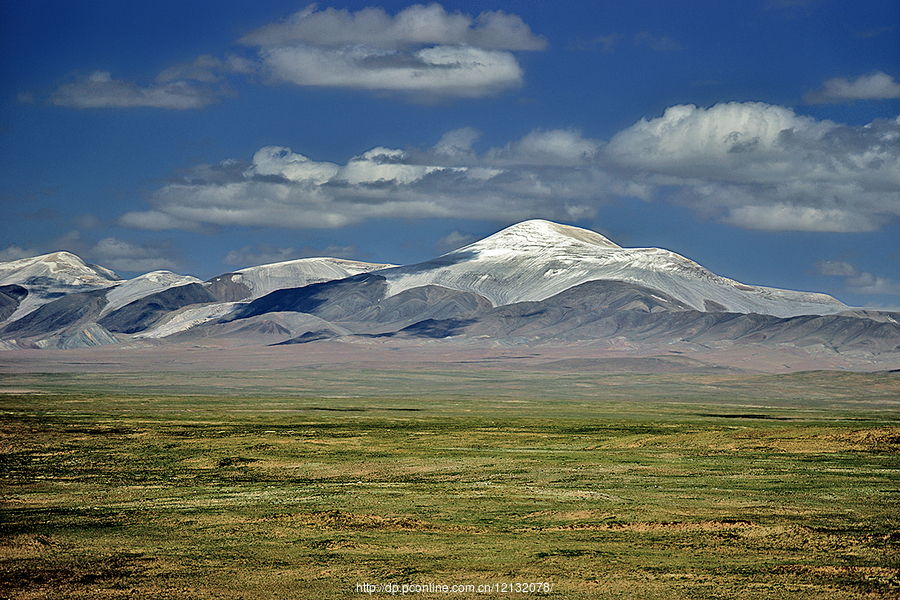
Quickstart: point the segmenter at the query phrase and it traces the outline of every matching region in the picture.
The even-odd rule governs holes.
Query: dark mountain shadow
[[[276,290],[251,302],[220,321],[223,323],[273,312],[297,312],[313,314],[329,320],[334,319],[339,313],[343,315],[369,307],[384,297],[387,286],[385,277],[368,273],[364,273],[344,279],[312,284],[302,287]],[[319,315],[325,307],[331,310],[328,316]]]
[[[111,332],[131,334],[143,331],[151,327],[165,317],[171,312],[190,305],[216,302],[217,298],[202,285],[197,282],[185,285],[171,288],[146,296],[108,314],[97,322]]]
[[[330,339],[339,336],[335,332],[323,329],[323,330],[310,331],[294,338],[270,345],[272,346],[287,345],[301,344]]]
[[[44,305],[3,328],[2,336],[33,337],[50,335],[54,332],[85,323],[93,321],[108,303],[106,296],[108,289],[101,289],[84,292],[70,293]]]
[[[28,296],[28,290],[22,286],[13,284],[9,285],[0,286],[0,322],[4,321],[12,315],[18,307],[23,299]]]
[[[420,337],[436,339],[440,339],[456,335],[463,333],[465,328],[477,322],[476,318],[468,319],[427,319],[403,328],[396,332],[392,332],[378,335],[373,337],[392,337],[396,336],[407,337]]]
[[[416,274],[468,261],[478,256],[478,253],[473,250],[468,251],[457,252],[414,264],[395,267],[391,267],[378,271],[378,273],[403,272],[409,274]]]

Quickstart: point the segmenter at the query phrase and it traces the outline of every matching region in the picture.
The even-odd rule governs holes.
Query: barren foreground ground
[[[320,598],[373,597],[458,598],[520,597],[591,598],[896,598],[900,591],[900,375],[825,372],[761,375],[718,369],[685,371],[651,362],[568,361],[522,368],[500,362],[298,364],[292,368],[200,370],[155,364],[129,371],[96,362],[87,367],[30,369],[11,360],[0,367],[0,598]]]

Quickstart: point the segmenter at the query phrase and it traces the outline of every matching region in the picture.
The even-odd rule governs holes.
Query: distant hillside
[[[124,281],[110,271],[62,252],[0,265],[0,347],[9,349],[35,347],[71,348],[101,344],[170,344],[223,342],[247,346],[313,344],[326,340],[365,345],[385,340],[405,344],[554,347],[626,343],[661,352],[753,346],[794,349],[815,356],[842,356],[865,362],[869,367],[900,358],[900,314],[850,308],[825,294],[746,285],[711,272],[683,256],[657,248],[623,248],[595,232],[536,219],[514,225],[480,241],[420,264],[396,266],[326,258],[304,259],[241,269],[206,281],[161,270]]]

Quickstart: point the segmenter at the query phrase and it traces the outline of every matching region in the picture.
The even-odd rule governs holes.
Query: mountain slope
[[[191,305],[217,302],[215,297],[205,287],[197,283],[189,283],[185,285],[170,288],[139,298],[114,311],[110,312],[98,320],[99,324],[112,332],[130,334],[144,331],[165,318],[169,313]]]
[[[169,289],[194,283],[201,283],[200,279],[189,276],[184,276],[168,271],[153,271],[123,282],[108,291],[106,295],[109,304],[104,310],[104,314],[117,310],[131,303],[146,297]]]
[[[86,263],[79,257],[68,252],[55,252],[48,254],[4,263],[0,263],[0,286],[17,285],[26,289],[28,293],[21,301],[10,318],[16,319],[36,309],[40,306],[67,294],[111,287],[123,280],[112,271],[103,267]]]
[[[152,348],[196,346],[247,347],[320,343],[329,340],[378,347],[437,344],[458,348],[522,347],[563,349],[571,347],[599,349],[639,348],[641,353],[714,352],[753,348],[749,355],[768,355],[786,348],[811,356],[850,357],[861,365],[900,364],[900,314],[848,308],[830,296],[746,285],[720,276],[673,252],[656,248],[623,248],[593,231],[537,220],[517,224],[485,239],[426,262],[401,267],[324,258],[299,260],[252,267],[205,281],[161,270],[123,281],[112,272],[62,252],[0,265],[0,348],[69,348],[118,343]]]
[[[0,324],[11,316],[18,308],[22,301],[29,293],[27,289],[22,286],[14,284],[0,286]]]
[[[317,283],[342,279],[355,275],[394,266],[386,264],[376,264],[333,258],[306,258],[242,269],[233,273],[225,274],[210,280],[209,284],[222,289],[217,294],[224,294],[227,287],[231,301],[246,298],[258,298],[278,289],[295,288]]]
[[[588,280],[606,280],[632,283],[657,290],[682,302],[699,311],[753,312],[785,317],[803,314],[828,314],[845,310],[847,306],[827,295],[745,285],[714,274],[695,263],[673,252],[656,248],[621,248],[601,235],[582,229],[534,219],[514,225],[494,235],[432,260],[414,265],[377,271],[389,282],[388,296],[404,290],[430,284],[476,293],[487,298],[496,306],[525,301],[540,301]]]
[[[392,330],[426,319],[467,316],[492,308],[487,300],[475,294],[434,286],[421,286],[386,298],[387,285],[384,277],[375,273],[364,273],[345,279],[314,284],[298,288],[276,290],[241,307],[222,319],[222,323],[252,318],[273,313],[301,313],[314,316],[340,330],[357,333]]]
[[[630,342],[670,349],[674,343],[703,347],[720,343],[784,345],[811,350],[870,356],[900,353],[900,314],[867,312],[862,318],[853,314],[809,315],[778,317],[771,315],[697,311],[675,299],[652,289],[622,282],[591,281],[568,289],[546,300],[509,304],[476,314],[464,321],[458,319],[432,320],[400,330],[397,336],[430,338],[451,335],[473,339],[486,338],[498,343],[541,345],[567,343],[606,342],[624,339]]]
[[[81,325],[92,323],[96,320],[107,303],[104,289],[70,293],[43,304],[24,316],[7,324],[1,329],[3,338],[18,338],[43,337],[67,329]]]

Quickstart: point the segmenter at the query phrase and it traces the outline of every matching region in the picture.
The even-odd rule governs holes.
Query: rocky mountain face
[[[540,301],[587,281],[601,280],[631,283],[660,291],[687,304],[698,311],[755,312],[783,317],[804,314],[827,314],[848,308],[831,296],[746,285],[714,274],[692,261],[670,251],[656,248],[622,248],[595,232],[540,220],[532,220],[515,225],[485,239],[428,262],[381,271],[389,281],[389,294],[428,284],[434,284],[484,295],[496,306],[525,301]]]
[[[397,266],[325,258],[305,259],[249,268],[205,281],[168,272],[153,272],[124,282],[111,272],[65,252],[0,264],[0,348],[54,347],[67,348],[104,344],[217,343],[252,346],[284,344],[309,344],[327,340],[364,344],[379,343],[525,346],[607,344],[622,341],[677,352],[693,345],[711,347],[753,344],[795,348],[807,352],[900,357],[900,314],[851,309],[828,295],[745,285],[718,275],[673,252],[654,248],[622,248],[595,232],[545,221],[526,221],[468,246],[420,264]]]

